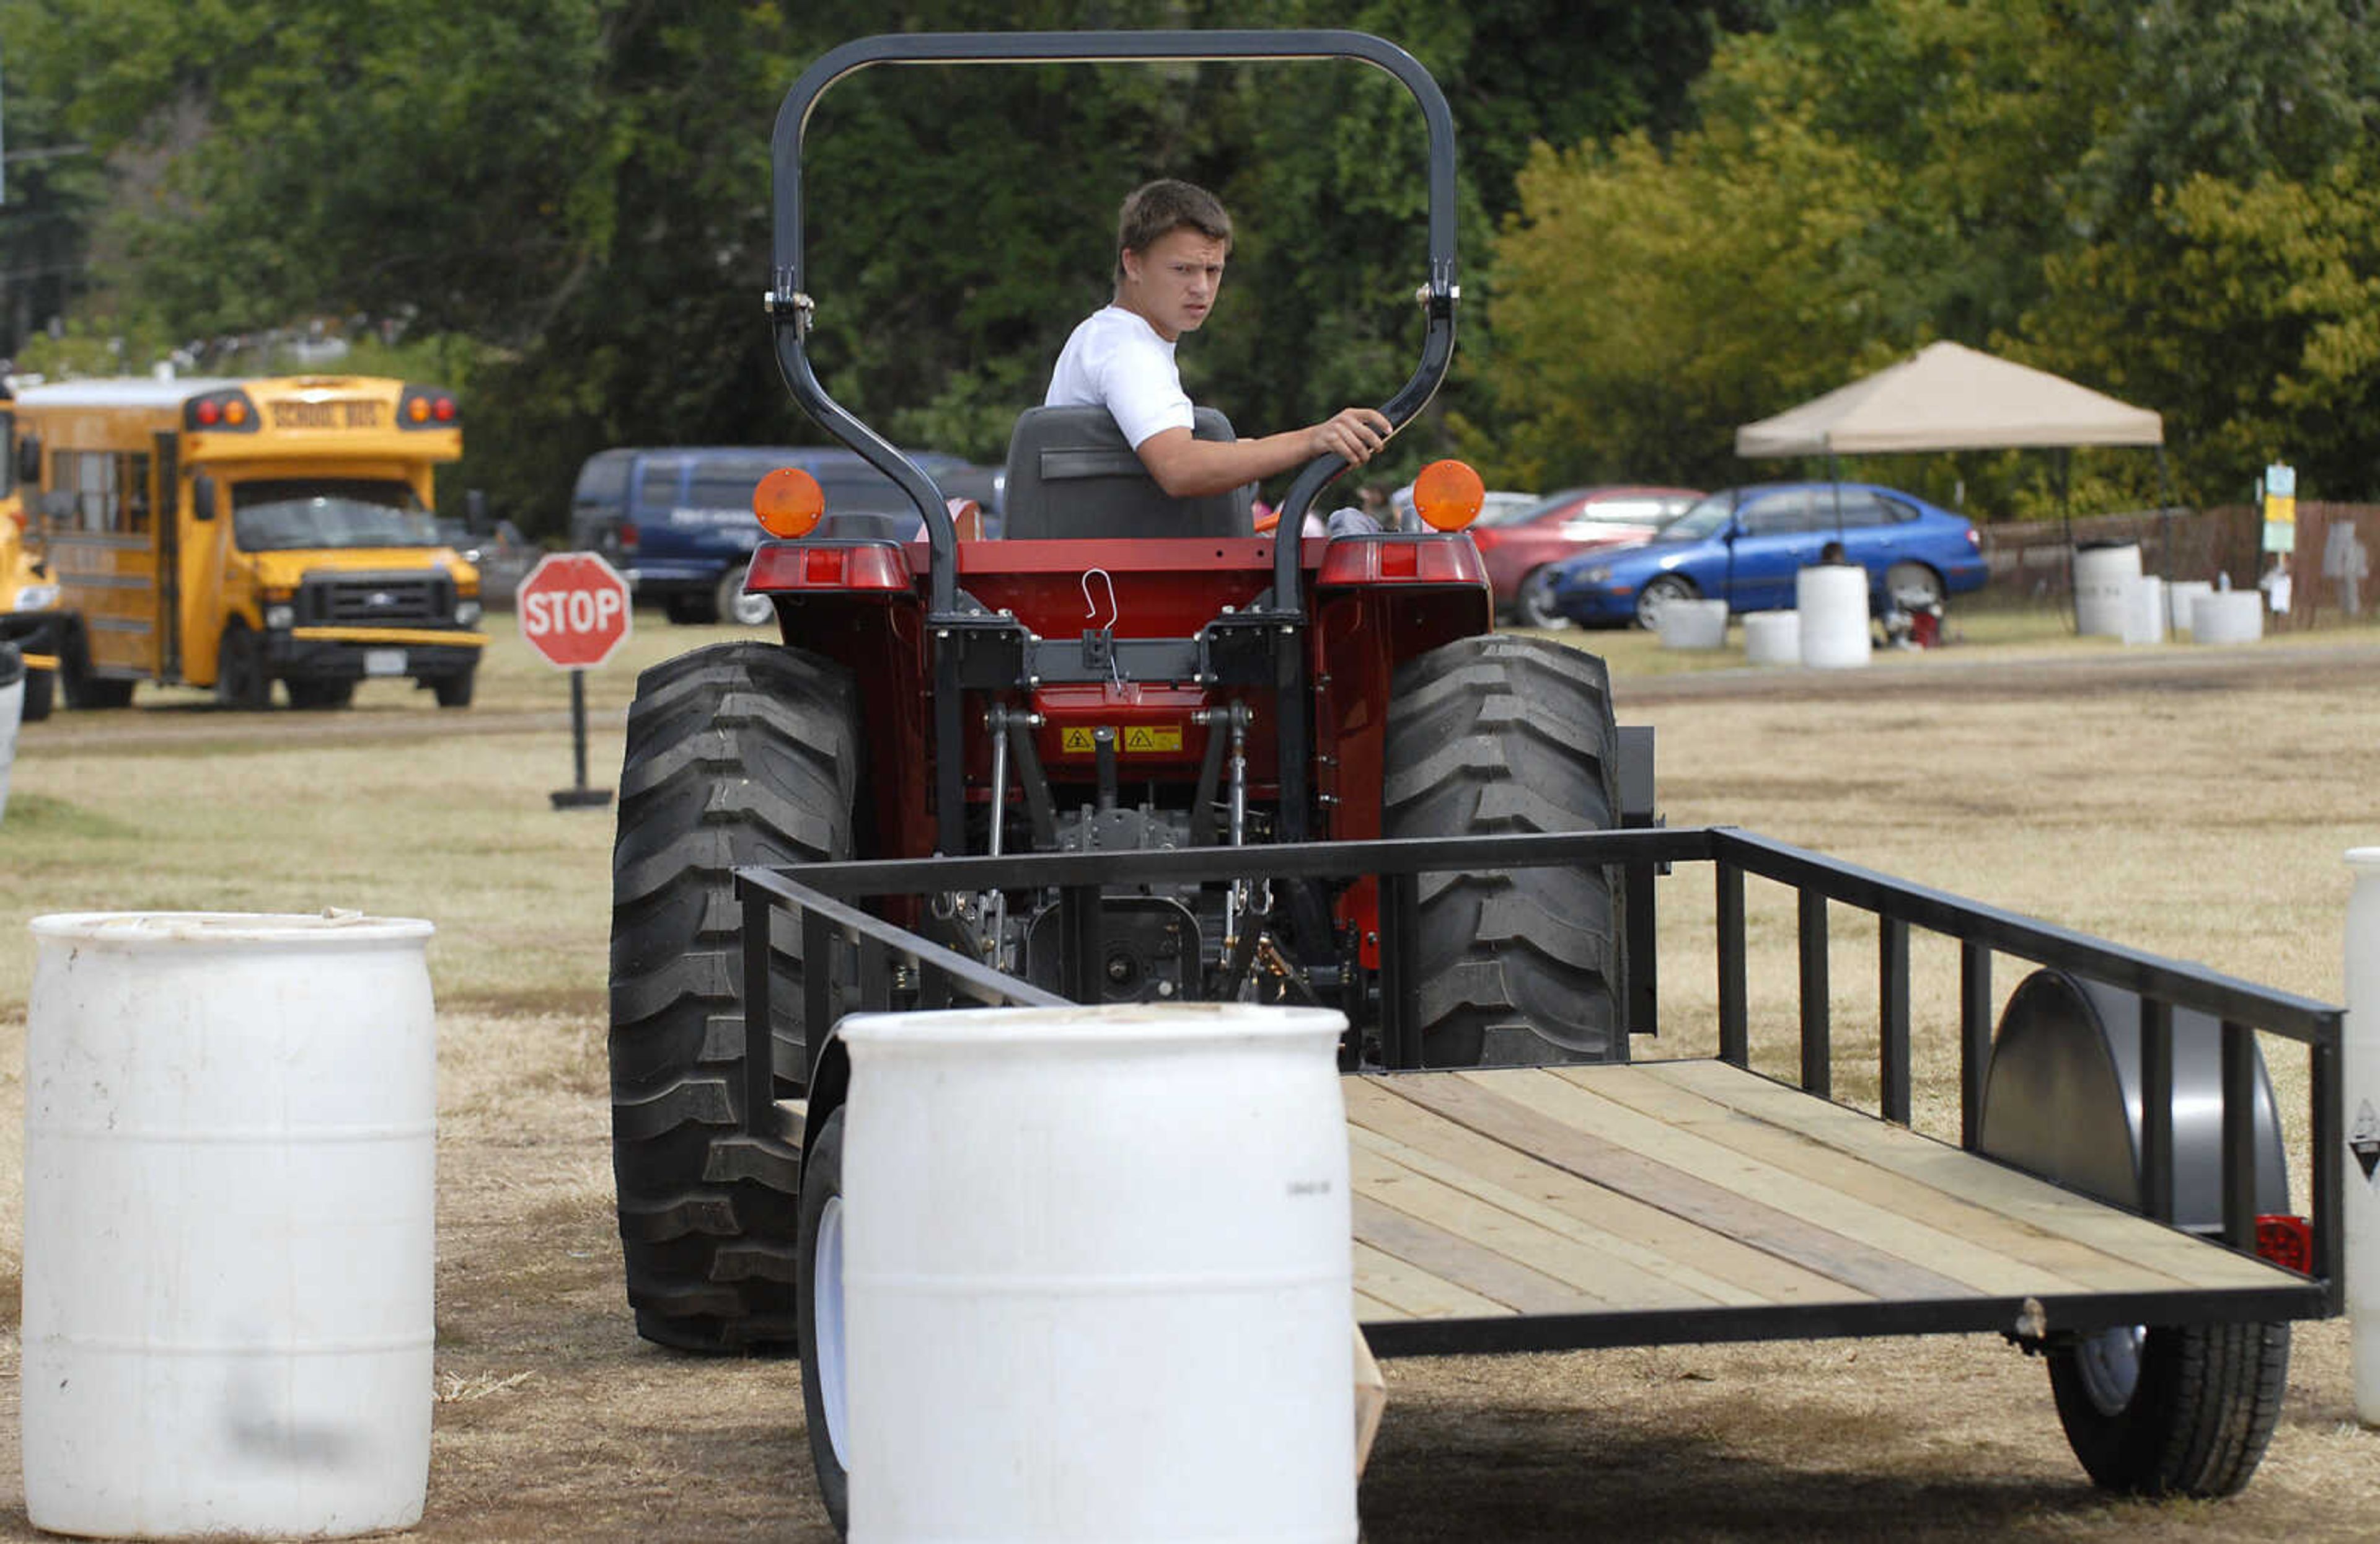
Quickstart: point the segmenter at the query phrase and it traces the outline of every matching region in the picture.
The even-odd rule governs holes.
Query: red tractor
[[[1474,497],[1423,496],[1427,529],[1300,541],[1254,531],[1247,493],[1180,503],[1159,492],[1102,408],[1027,410],[1009,449],[1004,539],[973,539],[927,472],[829,397],[805,348],[814,303],[804,284],[802,132],[817,96],[842,75],[884,64],[1289,58],[1357,59],[1400,79],[1427,117],[1429,213],[1420,365],[1381,410],[1402,427],[1429,402],[1451,364],[1457,298],[1452,121],[1436,83],[1404,51],[1357,32],[1160,32],[880,36],[825,55],[790,91],[776,128],[775,271],[767,299],[783,372],[802,408],[905,489],[924,523],[922,541],[823,540],[796,534],[820,516],[813,490],[790,474],[759,496],[781,538],[758,550],[747,585],[773,602],[782,640],[709,646],[647,671],[629,715],[614,862],[610,1051],[620,1229],[639,1332],[665,1345],[715,1351],[795,1341],[799,1148],[773,1136],[758,1102],[803,1094],[828,1024],[805,1024],[803,940],[781,919],[772,937],[747,939],[732,878],[738,866],[1034,852],[1140,854],[1170,848],[1600,829],[1621,824],[1619,744],[1603,663],[1551,642],[1493,633],[1491,589],[1464,524],[1478,485],[1466,469],[1439,474]],[[1439,1066],[1626,1059],[1622,884],[1599,866],[1439,873],[1418,886],[1418,957],[1382,961],[1372,880],[1109,885],[1088,921],[1052,892],[941,893],[903,922],[959,954],[1087,1002],[1218,999],[1320,1003],[1346,1012],[1349,1066],[1379,1060],[1383,967],[1416,992],[1420,1058]],[[770,971],[772,1066],[747,1065],[741,982]],[[1276,529],[1293,533],[1346,463],[1325,456],[1296,476]],[[835,963],[825,997],[839,1015],[853,967]],[[1228,422],[1204,412],[1196,432],[1228,437]]]

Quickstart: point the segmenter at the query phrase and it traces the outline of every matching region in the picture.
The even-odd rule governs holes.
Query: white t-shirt
[[[1193,406],[1180,384],[1173,344],[1161,338],[1143,316],[1112,303],[1088,317],[1073,332],[1057,362],[1045,397],[1044,406],[1106,406],[1134,449],[1164,429],[1194,427]]]

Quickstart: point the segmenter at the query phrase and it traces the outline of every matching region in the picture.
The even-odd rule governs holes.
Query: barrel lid
[[[296,914],[182,912],[94,912],[43,915],[31,919],[29,926],[35,937],[124,946],[249,943],[336,946],[425,939],[434,931],[433,924],[424,919],[373,917],[343,908],[325,908],[320,913]]]
[[[2350,848],[2345,855],[2345,860],[2351,868],[2367,872],[2380,871],[2380,845]]]
[[[21,653],[17,645],[0,641],[0,688],[14,684],[22,679],[24,669]]]

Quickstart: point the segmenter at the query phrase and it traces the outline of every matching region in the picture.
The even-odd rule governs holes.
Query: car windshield
[[[1662,529],[1659,536],[1665,541],[1704,540],[1716,535],[1727,526],[1732,516],[1734,501],[1730,493],[1724,492],[1705,496],[1695,503],[1683,514]]]
[[[327,548],[431,547],[444,545],[435,521],[407,484],[395,480],[351,479],[309,479],[301,480],[250,480],[231,485],[236,545],[248,552]]]
[[[1471,524],[1474,529],[1491,528],[1526,523],[1539,517],[1564,501],[1559,498],[1544,499],[1500,492],[1489,492],[1485,495],[1482,511]]]

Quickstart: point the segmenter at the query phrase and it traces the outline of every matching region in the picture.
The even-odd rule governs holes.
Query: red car
[[[1678,488],[1612,485],[1568,489],[1519,507],[1487,507],[1469,529],[1491,580],[1498,605],[1523,626],[1555,629],[1571,625],[1553,606],[1549,582],[1552,569],[1567,559],[1593,550],[1645,542],[1703,495],[1698,491]]]

